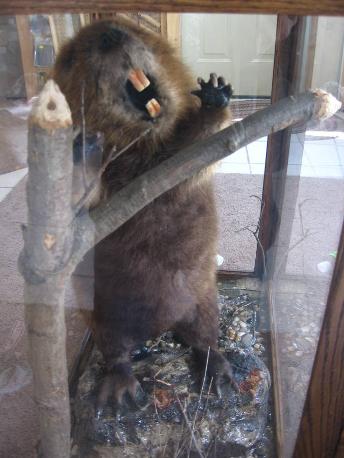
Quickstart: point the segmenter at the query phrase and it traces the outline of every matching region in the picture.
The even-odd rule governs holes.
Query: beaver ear
[[[124,37],[125,33],[120,30],[113,27],[110,28],[110,29],[100,35],[99,40],[98,47],[100,51],[106,52],[110,51],[113,47],[121,43]]]
[[[56,65],[60,67],[63,71],[68,71],[72,68],[75,61],[76,53],[73,43],[72,44],[71,42],[64,45],[56,60]]]

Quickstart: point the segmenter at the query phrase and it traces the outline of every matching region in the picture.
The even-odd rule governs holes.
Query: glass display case
[[[27,225],[35,224],[35,214],[30,211],[30,196],[43,191],[42,183],[33,184],[36,164],[27,161],[28,148],[32,150],[32,116],[30,112],[52,71],[58,53],[82,28],[101,21],[124,20],[147,33],[153,33],[170,43],[172,49],[193,75],[196,91],[201,77],[205,82],[221,75],[231,84],[230,117],[221,128],[233,125],[264,109],[268,110],[286,96],[294,100],[304,91],[322,89],[344,104],[344,6],[335,0],[304,6],[288,2],[235,5],[231,2],[162,2],[103,2],[97,7],[88,2],[55,1],[48,5],[13,0],[8,6],[0,5],[0,210],[1,231],[0,282],[0,398],[0,455],[8,458],[37,456],[36,443],[41,441],[40,456],[63,457],[70,445],[70,456],[248,457],[312,458],[344,456],[344,241],[343,226],[344,204],[344,110],[342,105],[329,119],[291,122],[282,131],[265,133],[213,164],[213,181],[219,233],[216,251],[220,352],[228,356],[237,386],[228,385],[222,398],[210,379],[194,376],[190,349],[168,332],[155,339],[144,339],[131,355],[134,371],[144,394],[135,404],[129,399],[119,407],[109,403],[101,415],[97,415],[97,395],[104,370],[103,358],[93,341],[90,321],[94,292],[94,253],[91,249],[80,264],[65,277],[58,277],[65,267],[38,278],[38,271],[27,275],[21,254],[28,239]],[[83,124],[87,90],[80,75],[80,126],[74,120],[74,177],[80,172],[81,202],[117,155],[103,160],[103,135],[88,137]],[[39,317],[30,307],[30,295],[53,279],[66,294]],[[73,202],[76,216],[88,231],[91,223],[83,204]],[[92,232],[84,232],[90,248],[100,241],[96,219]],[[80,138],[81,169],[75,161],[76,139]],[[57,242],[46,232],[42,243],[49,249]],[[89,152],[98,154],[96,175],[89,175],[94,166]],[[40,319],[45,327],[40,336],[35,327]],[[181,235],[176,234],[175,244],[177,252]],[[61,202],[50,202],[52,207],[60,208]],[[133,143],[118,152],[124,155]],[[71,447],[69,440],[69,421],[71,425]]]

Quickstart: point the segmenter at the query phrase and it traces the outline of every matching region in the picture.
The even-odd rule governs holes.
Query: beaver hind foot
[[[239,391],[238,385],[234,378],[232,368],[228,360],[218,351],[211,349],[207,351],[196,349],[194,349],[195,358],[200,370],[203,371],[203,377],[205,376],[212,385],[212,389],[219,398],[223,396],[222,389],[224,385],[229,383],[235,391]]]
[[[121,406],[125,400],[128,404],[133,403],[140,409],[141,405],[145,398],[144,393],[140,384],[133,374],[130,363],[123,363],[114,366],[112,370],[107,372],[101,381],[98,390],[96,405],[96,417],[99,418],[103,413],[110,402],[116,407]]]

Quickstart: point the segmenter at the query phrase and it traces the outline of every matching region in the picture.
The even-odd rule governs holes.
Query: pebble
[[[308,337],[305,337],[305,340],[313,344],[315,343],[315,342],[314,338],[310,337],[306,336]]]
[[[246,347],[250,347],[253,343],[253,339],[252,335],[248,334],[244,334],[241,339],[242,344]]]
[[[236,335],[236,332],[234,330],[230,329],[229,330],[228,335],[230,340],[234,340]]]

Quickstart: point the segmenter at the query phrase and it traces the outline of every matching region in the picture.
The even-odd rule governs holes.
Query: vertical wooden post
[[[269,249],[269,271],[272,273],[275,255],[271,253],[273,245],[279,230],[281,205],[284,193],[287,174],[287,169],[289,153],[290,135],[290,128],[273,134],[268,137],[267,154],[264,177],[262,201],[264,206],[262,208],[262,222],[259,233],[259,239],[264,249],[265,254]],[[278,16],[276,35],[276,42],[274,64],[271,102],[275,103],[282,98],[292,94],[292,89],[295,82],[295,78],[297,62],[297,44],[299,40],[302,26],[303,18],[292,16]],[[266,266],[263,265],[263,258],[260,247],[258,245],[256,255],[255,273],[262,277]]]
[[[25,279],[25,287],[26,325],[28,334],[30,358],[34,381],[34,394],[39,413],[40,435],[40,456],[47,458],[66,458],[70,456],[70,413],[68,387],[68,377],[65,346],[64,300],[66,277],[63,270],[70,257],[73,238],[71,202],[72,180],[72,146],[73,136],[71,114],[66,101],[56,84],[50,80],[46,84],[35,105],[29,120],[28,158],[29,168],[27,188],[28,224],[24,231],[24,248],[19,261],[19,267]]]
[[[16,15],[16,20],[19,42],[20,46],[22,66],[26,92],[27,99],[31,99],[33,96],[37,95],[37,78],[38,76],[35,71],[33,63],[34,59],[34,47],[32,35],[29,28],[29,16]]]

